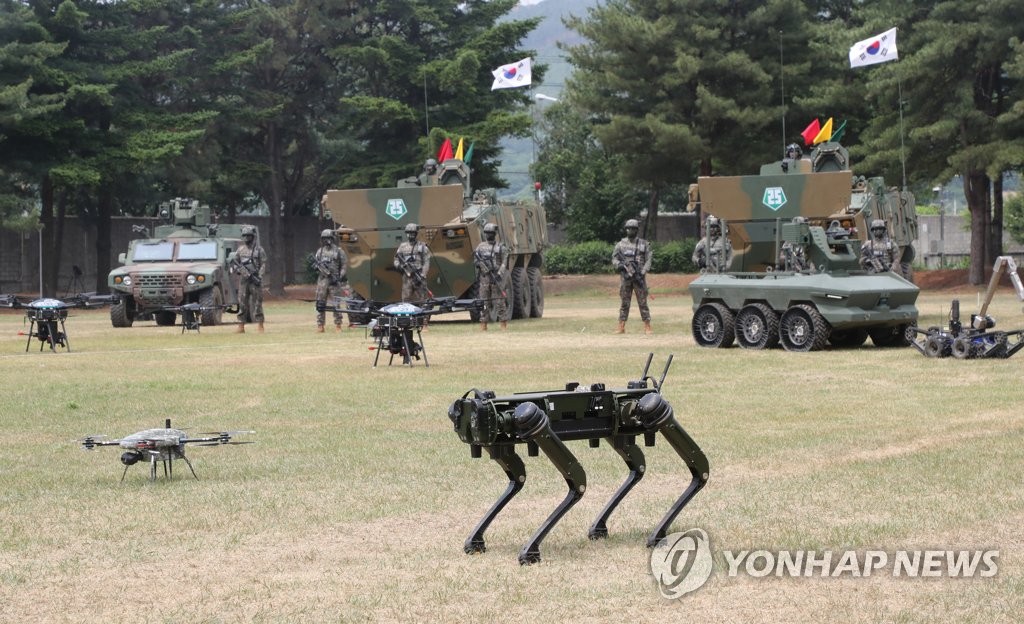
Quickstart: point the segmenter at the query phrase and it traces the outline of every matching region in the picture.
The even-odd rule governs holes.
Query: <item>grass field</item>
[[[508,332],[481,332],[470,322],[435,322],[425,336],[430,366],[371,368],[370,342],[361,329],[315,335],[312,303],[269,302],[267,333],[236,335],[232,326],[204,328],[200,335],[146,323],[114,331],[105,311],[76,312],[68,321],[72,353],[25,352],[23,316],[0,313],[0,477],[0,621],[337,622],[699,621],[1017,622],[1024,607],[1023,356],[993,361],[930,360],[910,349],[863,348],[803,354],[700,349],[690,339],[690,299],[683,291],[655,288],[653,336],[641,336],[635,307],[625,336],[612,334],[618,301],[602,292],[584,290],[548,297],[544,319],[514,322]],[[645,449],[649,473],[611,518],[609,540],[588,542],[585,530],[626,474],[613,450],[570,443],[588,473],[589,491],[544,540],[540,565],[519,567],[516,552],[564,495],[565,484],[545,458],[527,458],[528,484],[490,527],[485,555],[463,555],[461,543],[507,483],[503,473],[490,459],[472,459],[445,416],[448,405],[472,387],[507,393],[557,389],[570,380],[619,387],[637,377],[649,351],[658,372],[669,353],[676,356],[664,390],[681,424],[702,447],[711,462],[710,482],[678,517],[672,530],[700,527],[710,536],[716,572],[703,588],[676,601],[660,597],[643,539],[690,479],[686,468],[666,443]],[[722,551],[759,550],[999,550],[998,573],[993,578],[794,578],[727,576]],[[255,429],[255,445],[190,450],[198,481],[179,463],[173,480],[150,483],[145,465],[132,466],[122,484],[118,449],[80,450],[75,440],[87,434],[123,435],[163,424],[165,417],[190,430]],[[965,316],[977,305],[975,291],[923,293],[921,326],[942,324],[952,296],[961,296]],[[1020,304],[1009,291],[998,296],[991,311],[1007,329],[1024,327]]]

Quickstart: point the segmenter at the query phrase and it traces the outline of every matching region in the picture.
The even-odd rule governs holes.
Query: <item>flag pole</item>
[[[425,117],[426,135],[428,142],[428,153],[433,153],[433,147],[430,143],[429,124],[428,96],[427,87],[427,80],[426,71],[424,70],[423,78],[424,98],[424,109]]]
[[[784,67],[782,30],[779,31],[780,65],[780,80],[781,102],[782,128],[782,136],[783,140],[782,145],[782,152],[785,156],[787,141],[785,116],[786,112],[784,82]]]
[[[898,76],[899,111],[900,127],[901,151],[902,181],[903,189],[907,191],[906,164],[905,158],[904,129],[903,104],[902,85],[902,79]]]

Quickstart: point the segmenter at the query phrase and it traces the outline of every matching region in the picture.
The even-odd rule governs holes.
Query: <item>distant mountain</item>
[[[584,41],[579,35],[564,26],[562,19],[571,15],[585,16],[589,8],[597,5],[599,0],[543,0],[535,4],[517,6],[507,16],[511,21],[539,17],[543,20],[523,41],[522,48],[535,50],[534,63],[547,65],[547,70],[543,82],[532,84],[532,91],[554,97],[559,97],[572,68],[566,59],[563,51],[558,48],[559,43],[571,45]],[[532,138],[520,139],[508,139],[502,142],[503,152],[500,173],[510,186],[502,192],[502,196],[515,196],[526,197],[533,193],[533,182],[528,169],[534,158],[535,146]],[[540,115],[542,103],[535,108],[534,115]]]

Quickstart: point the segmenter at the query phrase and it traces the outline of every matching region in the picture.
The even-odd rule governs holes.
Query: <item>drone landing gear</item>
[[[377,368],[380,352],[385,349],[390,352],[389,365],[392,365],[395,355],[401,355],[403,359],[402,365],[413,366],[413,359],[420,359],[420,353],[422,352],[425,366],[430,367],[422,337],[422,329],[419,325],[413,328],[386,327],[379,337],[374,360],[373,367]],[[417,332],[415,337],[413,337],[413,331]]]
[[[157,462],[163,463],[164,475],[166,479],[173,479],[173,462],[175,458],[183,460],[189,468],[194,478],[198,481],[198,477],[189,459],[182,452],[174,451],[173,455],[165,457],[155,454],[150,456],[150,481],[156,481],[157,475]],[[128,468],[130,464],[126,464],[121,479],[123,483]]]
[[[47,344],[54,353],[58,346],[66,348],[69,353],[71,351],[64,320],[66,315],[59,314],[51,315],[29,314],[30,326],[26,347],[26,352],[28,352],[33,336],[40,341],[40,352]]]

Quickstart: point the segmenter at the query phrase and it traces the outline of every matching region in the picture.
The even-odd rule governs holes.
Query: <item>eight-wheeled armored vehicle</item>
[[[131,327],[135,320],[154,318],[158,325],[175,325],[176,313],[171,308],[194,303],[201,307],[201,325],[216,325],[221,323],[223,312],[237,313],[237,289],[229,270],[230,256],[240,245],[242,224],[211,224],[209,206],[200,206],[196,200],[176,199],[161,207],[161,213],[172,220],[170,224],[156,226],[153,237],[130,241],[128,252],[119,254],[119,261],[123,266],[113,269],[108,276],[108,286],[112,294],[122,296],[111,308],[110,315],[113,327]]]
[[[870,336],[876,346],[908,346],[911,337],[907,329],[916,323],[918,312],[915,305],[919,289],[905,277],[915,253],[910,243],[916,236],[916,220],[912,193],[887,189],[881,178],[855,178],[847,166],[848,154],[840,144],[827,141],[814,150],[808,158],[787,159],[763,166],[759,175],[699,178],[698,185],[700,210],[725,222],[735,254],[728,272],[707,272],[690,284],[693,307],[692,335],[699,346],[728,347],[737,341],[742,348],[763,349],[780,344],[789,351],[814,351],[827,346],[860,346]],[[871,219],[885,219],[897,250],[891,271],[873,273],[861,269],[858,258]],[[779,260],[785,249],[798,249],[806,259],[806,266],[799,269]]]
[[[348,279],[354,293],[368,302],[369,310],[401,300],[401,274],[393,269],[394,253],[404,239],[404,227],[411,223],[419,224],[419,239],[426,243],[433,255],[427,279],[428,287],[434,298],[454,297],[458,299],[476,298],[477,290],[474,250],[482,239],[483,226],[493,222],[499,227],[499,240],[509,248],[509,258],[503,290],[514,319],[543,316],[544,298],[541,271],[544,249],[547,243],[546,217],[542,206],[535,202],[509,202],[498,200],[493,190],[471,190],[469,167],[460,159],[449,159],[438,165],[435,173],[401,180],[395,188],[328,190],[323,202],[337,226],[339,241],[349,260]],[[478,321],[479,311],[470,313]]]

